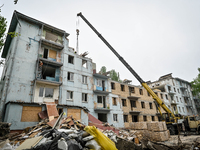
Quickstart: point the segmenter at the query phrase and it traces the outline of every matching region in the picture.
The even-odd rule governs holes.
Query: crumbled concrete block
[[[147,130],[147,122],[135,122],[135,125],[134,126],[136,130]]]
[[[155,132],[160,131],[166,131],[167,130],[166,123],[164,122],[150,122],[152,123],[148,124],[148,130],[155,131]]]
[[[152,140],[157,142],[166,141],[169,139],[168,131],[163,131],[161,132],[152,132],[152,137],[151,138]]]

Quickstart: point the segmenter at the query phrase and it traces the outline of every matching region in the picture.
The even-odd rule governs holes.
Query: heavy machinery
[[[77,16],[81,17],[86,23],[97,35],[108,47],[119,59],[125,66],[135,77],[148,92],[153,98],[156,102],[158,106],[159,107],[157,107],[162,117],[162,121],[165,121],[167,125],[167,127],[170,131],[170,134],[174,135],[172,134],[178,133],[178,128],[182,126],[182,121],[184,120],[180,120],[180,117],[176,117],[171,111],[163,102],[153,91],[147,84],[132,68],[116,51],[105,39],[90,23],[82,14],[83,13],[78,13]],[[165,111],[167,113],[162,113],[160,107],[162,107]]]
[[[189,116],[185,117],[183,122],[184,124],[184,126],[185,130],[184,128],[185,134],[188,134],[188,132],[198,132],[199,135],[200,133],[200,118],[196,116]]]

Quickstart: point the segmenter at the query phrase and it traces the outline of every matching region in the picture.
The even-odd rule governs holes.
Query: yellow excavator
[[[171,135],[177,134],[179,128],[182,128],[182,123],[183,119],[180,119],[180,116],[175,116],[171,111],[163,102],[154,92],[147,84],[132,68],[116,51],[105,39],[90,23],[82,14],[83,13],[78,13],[77,16],[81,17],[86,23],[97,35],[108,47],[119,59],[125,66],[135,77],[148,92],[153,98],[156,102],[158,106],[157,106],[158,109],[160,113],[163,122],[164,121],[165,121],[168,129],[169,129]],[[160,108],[159,105],[160,106],[164,109],[166,113],[162,113]]]

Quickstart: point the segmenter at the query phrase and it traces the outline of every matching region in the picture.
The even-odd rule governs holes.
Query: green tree
[[[119,81],[120,80],[119,76],[119,72],[117,73],[114,69],[110,71],[110,78],[115,81]]]
[[[101,74],[105,74],[106,72],[106,67],[104,66],[102,66],[99,73]]]
[[[7,23],[6,18],[4,18],[0,13],[0,52],[3,46],[4,46],[5,34],[6,29],[7,25]],[[0,7],[0,11],[1,13],[1,9]]]
[[[197,77],[191,82],[192,92],[194,96],[198,96],[200,99],[200,68],[198,68],[198,70],[199,72]]]

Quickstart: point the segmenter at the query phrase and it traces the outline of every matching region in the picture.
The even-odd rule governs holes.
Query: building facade
[[[118,95],[119,98],[118,99],[114,96],[112,98],[112,102],[114,106],[118,100],[123,111],[123,117],[124,127],[128,128],[131,122],[153,121],[158,121],[158,115],[157,117],[158,112],[154,100],[150,95],[144,88],[140,86],[135,86],[128,83],[130,82],[122,82],[122,83],[110,80],[112,93],[113,95]],[[154,91],[158,96],[164,103],[164,99],[163,94],[161,91],[157,90],[155,91]],[[161,107],[162,112],[164,112],[164,111]]]
[[[191,86],[190,83],[182,79],[172,77],[172,74],[166,74],[168,75],[161,76],[158,81],[150,82],[152,81],[147,82],[148,85],[153,89],[158,89],[165,93],[166,99],[165,103],[167,103],[168,108],[175,114],[180,114],[185,116],[190,115],[196,115],[197,113],[193,98],[191,90]]]
[[[8,32],[16,32],[21,35],[13,38],[8,35],[5,44],[2,55],[2,58],[6,59],[0,85],[0,115],[2,121],[12,123],[11,130],[19,130],[29,126],[35,125],[39,120],[38,113],[46,109],[45,103],[52,102],[57,104],[58,112],[66,112],[66,116],[76,116],[76,119],[80,120],[87,125],[88,123],[88,112],[92,115],[104,122],[115,125],[118,127],[123,127],[122,118],[119,117],[122,112],[119,104],[113,107],[112,104],[111,91],[107,76],[96,74],[96,66],[92,61],[92,59],[88,58],[84,54],[78,55],[73,48],[69,47],[69,42],[68,38],[69,34],[62,30],[15,11],[12,18],[9,30]],[[113,121],[113,114],[118,114],[117,120]]]

